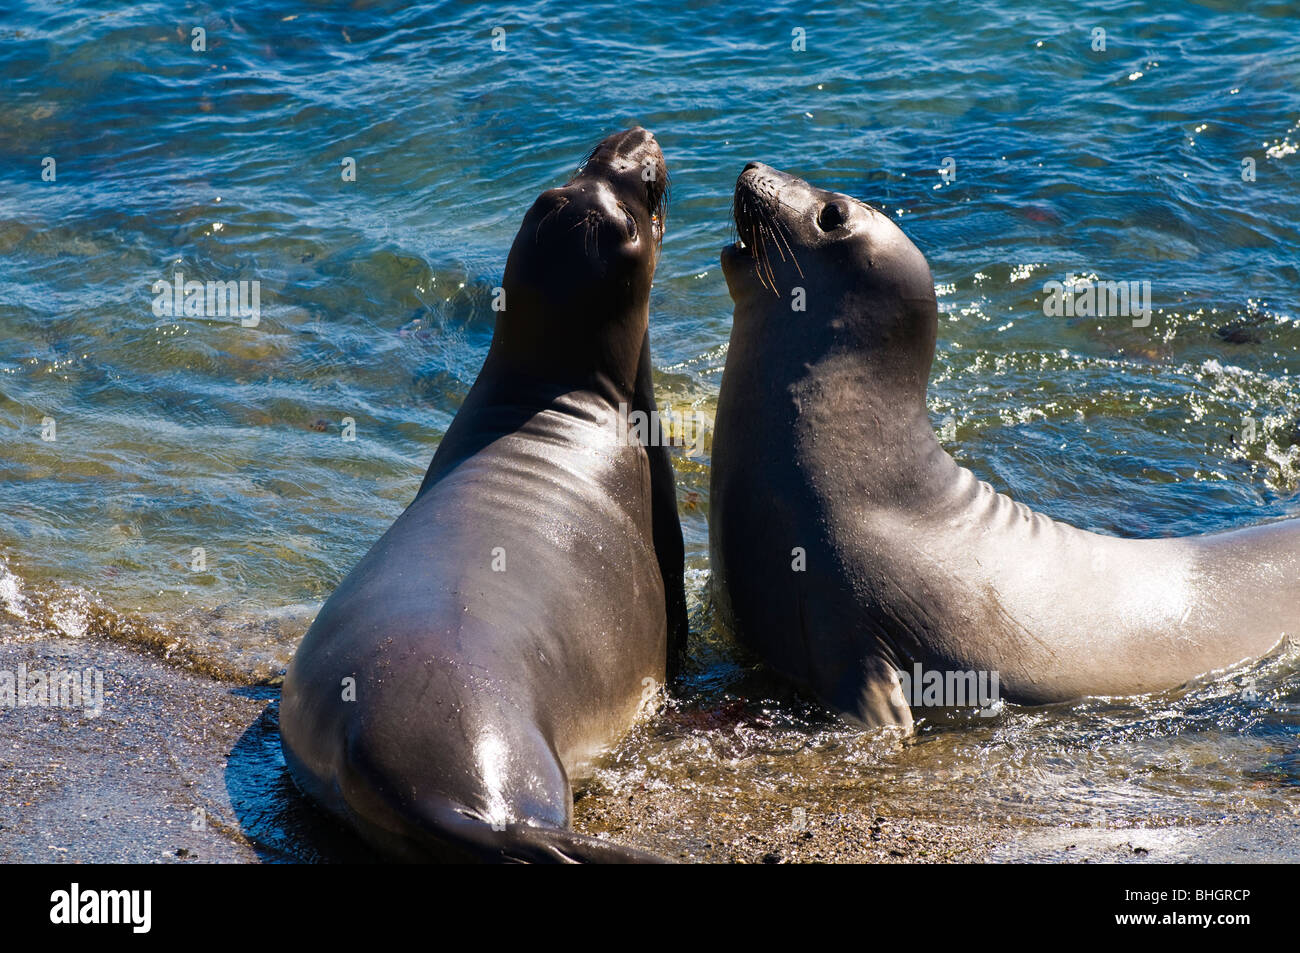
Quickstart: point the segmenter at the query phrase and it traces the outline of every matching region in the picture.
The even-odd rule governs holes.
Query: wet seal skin
[[[722,616],[741,640],[791,680],[852,721],[910,727],[921,695],[917,675],[987,677],[1005,701],[1031,705],[1160,691],[1267,652],[1300,628],[1300,519],[1193,537],[1138,540],[1102,536],[1057,522],[1001,495],[953,461],[937,441],[927,412],[926,390],[938,330],[933,281],[925,258],[888,217],[853,197],[823,190],[763,164],[752,163],[740,175],[733,200],[739,242],[723,250],[721,263],[736,308],[715,423],[709,521],[714,592]],[[974,703],[935,694],[944,707]]]
[[[652,856],[570,830],[573,779],[624,733],[656,694],[686,637],[682,539],[667,447],[645,447],[630,437],[619,406],[654,412],[647,303],[661,239],[667,179],[662,152],[649,131],[636,128],[603,139],[569,183],[543,193],[529,210],[510,250],[504,277],[504,304],[483,369],[441,443],[414,501],[328,598],[286,672],[281,713],[283,749],[291,774],[302,791],[393,858],[541,862],[655,860]]]

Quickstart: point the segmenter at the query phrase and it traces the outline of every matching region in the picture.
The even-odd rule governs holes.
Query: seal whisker
[[[534,238],[535,244],[539,239],[540,231],[542,227],[551,217],[555,215],[562,209],[568,205],[568,199],[561,195],[552,209],[551,209],[539,220],[535,229]]]
[[[733,194],[733,221],[738,239],[750,247],[756,275],[761,286],[779,295],[769,243],[774,246],[782,261],[790,261],[802,279],[804,274],[795,254],[787,233],[775,214],[775,210],[783,205],[779,197],[767,195],[755,188],[746,188],[739,186]]]
[[[671,185],[670,179],[665,165],[661,163],[656,170],[657,174],[655,178],[646,183],[649,199],[648,205],[652,224],[656,225],[656,240],[661,244],[666,230],[666,220],[668,205],[668,198]],[[654,188],[658,183],[659,189]]]
[[[776,237],[780,238],[786,249],[790,254],[790,260],[794,265],[801,278],[804,277],[801,267],[788,240],[789,233],[773,209],[769,214],[769,222],[774,228]],[[799,214],[793,205],[784,201],[778,193],[773,199],[777,210],[784,209],[794,214]],[[786,260],[783,253],[782,258]]]
[[[767,247],[766,226],[761,224],[756,227],[754,234],[756,263],[759,270],[760,284],[776,293],[774,273],[771,265]]]
[[[774,294],[779,295],[775,280],[775,275],[768,249],[768,235],[771,231],[770,225],[763,224],[759,228],[761,255],[761,261],[767,276],[765,286],[770,288]]]
[[[600,221],[599,214],[594,210],[589,210],[582,220],[585,227],[584,234],[584,250],[586,249],[588,240],[591,241],[593,253],[599,258],[599,227]]]
[[[784,245],[790,256],[790,259],[801,279],[804,275],[792,247],[790,246],[788,233],[782,225],[777,220],[775,231],[776,235]]]

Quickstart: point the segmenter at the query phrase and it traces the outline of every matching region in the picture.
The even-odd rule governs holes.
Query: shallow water
[[[492,331],[489,298],[521,215],[538,192],[563,180],[600,135],[638,121],[656,132],[674,180],[652,310],[659,402],[710,410],[726,354],[731,308],[716,256],[730,236],[730,190],[743,163],[756,158],[881,205],[929,257],[942,311],[930,406],[942,441],[960,462],[1024,502],[1080,526],[1139,537],[1201,532],[1300,514],[1300,327],[1294,299],[1300,276],[1300,10],[1288,3],[1189,3],[1019,4],[989,1],[833,12],[782,1],[744,16],[672,1],[632,15],[625,4],[301,4],[288,11],[245,2],[179,9],[159,3],[27,3],[0,24],[0,488],[0,600],[12,613],[69,633],[144,639],[222,672],[266,674],[284,666],[315,608],[405,505],[479,367]],[[613,754],[597,783],[699,785],[702,804],[728,790],[825,811],[885,792],[918,815],[986,811],[1035,823],[1164,823],[1298,809],[1300,664],[1292,654],[1211,684],[1157,698],[998,714],[927,726],[912,745],[846,731],[769,682],[717,631],[706,603],[708,455],[676,458],[693,607],[693,669],[684,695]],[[232,318],[155,318],[151,285],[180,271],[194,279],[261,281],[261,323],[248,329]],[[1045,316],[1043,282],[1075,276],[1152,282],[1153,322]],[[357,160],[356,182],[341,180],[343,158]],[[506,29],[506,51],[490,49],[494,26]],[[806,30],[807,51],[791,51],[793,28]],[[191,49],[191,28],[206,30],[206,51]],[[41,180],[44,157],[55,158],[56,181]],[[1106,51],[1091,49],[1095,27],[1107,30]],[[1255,160],[1256,181],[1242,181],[1242,159]]]

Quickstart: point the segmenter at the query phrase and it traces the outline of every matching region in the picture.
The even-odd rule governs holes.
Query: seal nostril
[[[847,211],[840,202],[836,201],[824,205],[817,218],[817,224],[824,231],[832,231],[844,225],[848,220]]]

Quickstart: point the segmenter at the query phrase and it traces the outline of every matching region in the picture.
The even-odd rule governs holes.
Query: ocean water
[[[780,0],[758,12],[685,3],[410,4],[361,0],[348,4],[16,2],[0,15],[0,607],[42,630],[143,641],[201,667],[251,679],[281,670],[318,605],[413,496],[434,449],[475,377],[492,333],[490,298],[518,222],[537,193],[563,181],[600,136],[637,122],[657,133],[673,182],[651,313],[659,402],[707,412],[715,403],[732,313],[717,254],[731,238],[730,190],[745,161],[758,159],[885,208],[929,258],[940,300],[940,338],[930,397],[936,429],[955,458],[1018,499],[1073,524],[1136,537],[1197,533],[1300,514],[1300,7],[1288,2],[923,2],[819,9]],[[698,784],[701,799],[741,789],[841,805],[887,792],[916,813],[982,810],[1039,822],[1150,824],[1300,810],[1300,667],[1293,653],[1182,693],[926,726],[917,744],[899,748],[847,731],[768,682],[715,625],[707,596],[708,453],[675,457],[695,633],[691,676],[672,708],[732,714],[641,729],[611,756],[598,784]],[[1151,282],[1152,321],[1045,315],[1043,284],[1075,277]],[[235,317],[155,316],[153,283],[187,279],[259,281],[260,322],[247,328]],[[952,778],[979,777],[977,801]]]

